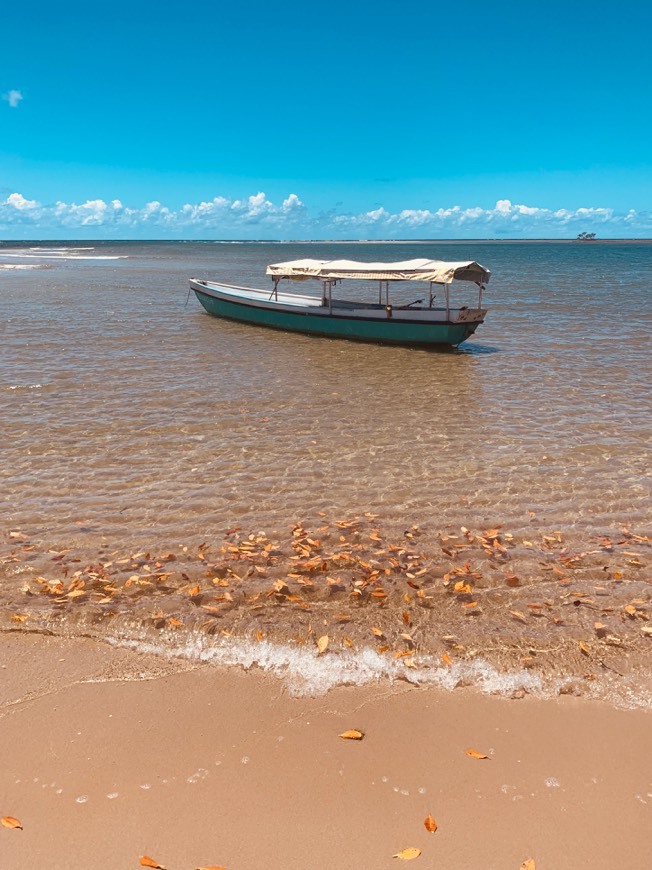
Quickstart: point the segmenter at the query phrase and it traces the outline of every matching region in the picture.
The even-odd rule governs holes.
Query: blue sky
[[[282,2],[201,0],[172,8],[140,1],[93,4],[70,1],[64,4],[36,3],[4,9],[0,84],[0,238],[159,237],[209,238],[574,236],[581,230],[594,230],[601,236],[652,236],[652,83],[649,44],[652,21],[649,2],[548,2],[537,6],[509,0],[441,2]]]

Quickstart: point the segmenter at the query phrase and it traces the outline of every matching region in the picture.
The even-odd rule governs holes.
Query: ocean
[[[82,242],[0,243],[0,389],[2,542],[0,546],[0,629],[90,637],[171,657],[266,668],[282,676],[293,692],[319,693],[337,684],[402,679],[447,687],[470,685],[510,695],[574,693],[629,706],[652,704],[652,605],[650,523],[650,294],[652,243],[473,242],[363,243]],[[488,316],[471,340],[450,351],[385,347],[289,334],[211,318],[188,292],[189,276],[266,288],[265,265],[303,257],[393,261],[418,257],[478,261],[493,272],[485,297]]]

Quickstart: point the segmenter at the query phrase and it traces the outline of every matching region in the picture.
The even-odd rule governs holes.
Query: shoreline
[[[650,712],[615,709],[579,698],[505,700],[462,688],[451,692],[402,684],[335,689],[319,698],[290,698],[280,681],[261,672],[173,663],[80,639],[65,640],[13,634],[1,636],[0,694],[1,814],[20,818],[24,831],[1,829],[4,870],[46,865],[51,870],[80,870],[89,866],[138,867],[140,855],[149,855],[170,870],[217,864],[231,870],[296,870],[319,866],[371,870],[395,866],[394,854],[411,845],[423,851],[415,866],[441,866],[451,870],[505,870],[532,858],[539,870],[612,869],[619,864],[633,870],[647,868],[652,841],[652,771],[648,768]],[[354,727],[365,733],[363,741],[343,740],[337,735]],[[439,828],[431,835],[422,823],[431,814]],[[467,755],[469,748],[489,757],[480,761]]]

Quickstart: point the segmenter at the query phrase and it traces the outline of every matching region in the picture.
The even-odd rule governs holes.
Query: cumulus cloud
[[[7,101],[12,108],[16,108],[19,104],[23,97],[21,91],[15,89],[11,89],[6,93],[2,95],[2,99]]]
[[[83,230],[89,238],[190,238],[277,239],[356,238],[374,239],[455,238],[572,238],[582,231],[594,232],[600,237],[625,237],[648,236],[652,234],[652,213],[632,210],[620,213],[608,207],[548,208],[513,203],[508,199],[499,199],[493,207],[451,205],[434,210],[413,208],[391,211],[382,206],[357,213],[313,212],[292,192],[278,205],[262,192],[235,199],[221,195],[198,203],[187,203],[175,209],[155,200],[138,207],[127,206],[117,199],[109,201],[94,199],[79,203],[60,201],[48,206],[14,191],[0,205],[0,231],[7,236],[27,238],[45,234],[53,238],[73,237]]]

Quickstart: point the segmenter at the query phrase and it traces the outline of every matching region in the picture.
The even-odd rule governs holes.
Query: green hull
[[[474,333],[479,323],[442,324],[367,318],[348,318],[344,316],[320,315],[256,307],[213,297],[200,291],[193,287],[196,296],[208,313],[215,316],[272,328],[329,337],[371,342],[407,345],[440,345],[457,346]]]

